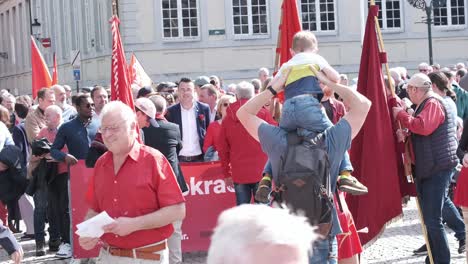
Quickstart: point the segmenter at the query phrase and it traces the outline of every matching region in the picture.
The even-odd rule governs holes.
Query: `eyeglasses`
[[[222,105],[225,107],[227,107],[231,104],[227,103],[224,103]]]
[[[110,132],[111,134],[116,133],[119,129],[120,131],[121,126],[119,125],[115,125],[113,126],[101,127],[100,130],[103,135]]]
[[[88,103],[82,106],[88,108],[92,108],[96,105],[93,103]]]
[[[420,72],[427,72],[430,70],[428,69],[419,69]]]

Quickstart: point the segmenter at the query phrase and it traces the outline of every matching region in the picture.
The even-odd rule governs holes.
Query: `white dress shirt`
[[[182,144],[183,146],[179,154],[181,156],[188,156],[186,157],[196,156],[202,154],[202,150],[201,150],[199,142],[199,138],[197,130],[195,111],[194,104],[191,109],[186,110],[181,106],[182,133]]]
[[[210,123],[214,121],[215,121],[217,109],[216,106],[213,110],[213,111],[210,112]]]

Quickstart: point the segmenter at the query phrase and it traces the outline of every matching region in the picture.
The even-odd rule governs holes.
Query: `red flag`
[[[151,86],[152,82],[151,78],[149,77],[136,57],[135,54],[132,54],[128,69],[129,73],[129,79],[131,84],[136,84],[140,87],[149,86]]]
[[[113,15],[110,21],[111,25],[112,38],[113,40],[112,46],[111,69],[111,100],[118,100],[129,106],[130,108],[134,110],[134,104],[132,91],[130,81],[129,83],[127,64],[119,30],[118,26],[120,23],[120,21],[116,15]],[[138,139],[141,143],[140,130],[137,124],[136,129],[138,135]]]
[[[134,109],[133,97],[131,87],[128,76],[127,64],[119,30],[118,25],[121,23],[117,16],[113,15],[110,21],[113,41],[112,48],[112,55],[111,60],[112,64],[111,73],[111,100],[119,100],[128,105],[133,109]]]
[[[54,51],[53,58],[54,63],[53,70],[52,81],[52,85],[58,84],[58,68],[57,64],[56,55]]]
[[[279,66],[288,61],[292,57],[290,51],[292,44],[293,36],[298,32],[302,30],[300,22],[297,8],[297,4],[296,0],[284,0],[282,4],[281,25],[280,23],[279,30],[280,38],[279,45],[276,50],[276,53],[279,54]]]
[[[35,100],[38,91],[42,88],[47,87],[47,88],[51,86],[52,82],[48,68],[41,53],[36,44],[33,36],[31,36],[31,55],[32,77],[32,96]]]
[[[302,30],[297,8],[297,4],[296,0],[284,0],[281,8],[282,12],[281,17],[281,23],[279,29],[280,38],[278,41],[278,45],[276,50],[277,58],[279,57],[279,61],[279,65],[274,65],[279,69],[282,64],[288,61],[292,57],[290,50],[292,47],[292,42],[294,35],[298,32]],[[278,96],[282,102],[284,99],[284,93],[285,92],[281,91]],[[278,63],[276,60],[275,63]]]
[[[396,157],[395,138],[393,133],[391,115],[388,107],[384,84],[381,59],[385,55],[380,53],[375,25],[375,18],[378,13],[378,6],[372,5],[369,10],[362,50],[358,82],[358,91],[372,101],[372,106],[361,130],[353,141],[350,154],[355,177],[368,187],[370,193],[360,196],[348,196],[347,200],[358,229],[369,227],[369,234],[360,234],[361,242],[365,244],[376,238],[381,232],[386,224],[402,214],[402,210]]]

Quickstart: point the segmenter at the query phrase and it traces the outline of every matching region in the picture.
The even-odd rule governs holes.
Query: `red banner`
[[[234,189],[226,186],[223,179],[221,166],[219,162],[211,162],[207,163],[186,163],[181,165],[189,190],[185,195],[186,203],[186,216],[183,222],[182,229],[183,234],[182,243],[182,252],[207,251],[209,246],[212,230],[215,226],[218,217],[221,212],[231,207],[235,206],[235,198]],[[71,217],[71,221],[73,228],[73,257],[78,259],[96,257],[99,251],[98,247],[90,251],[86,251],[79,246],[78,237],[75,233],[76,229],[76,225],[82,222],[89,208],[85,200],[85,195],[92,169],[87,169],[83,161],[80,160],[78,164],[70,167]]]
[[[182,170],[188,186],[189,190],[185,196],[186,202],[186,216],[183,222],[182,229],[183,236],[182,245],[183,252],[203,251],[207,251],[209,246],[211,234],[220,213],[225,210],[236,205],[235,198],[234,189],[226,186],[223,179],[221,164],[218,162],[210,163],[187,163],[181,164]]]
[[[76,225],[83,222],[89,208],[89,207],[85,199],[85,195],[87,191],[89,181],[91,176],[92,170],[86,167],[84,160],[80,160],[77,164],[69,167],[70,181],[70,188],[71,216],[70,218],[72,227],[73,243],[73,258],[79,259],[80,258],[90,258],[97,257],[99,253],[99,247],[89,251],[85,250],[79,246],[78,237],[75,233],[77,229]]]

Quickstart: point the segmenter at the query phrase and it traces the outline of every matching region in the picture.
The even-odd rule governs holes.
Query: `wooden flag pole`
[[[276,73],[279,69],[279,60],[280,52],[278,52],[278,48],[280,47],[281,42],[282,26],[283,18],[283,14],[282,10],[281,11],[280,22],[279,27],[277,41],[275,60],[274,67],[274,73]],[[284,0],[282,2],[281,9],[283,8],[284,2]]]
[[[424,238],[426,243],[428,254],[429,259],[431,264],[434,264],[431,248],[426,227],[422,213],[419,201],[418,195],[416,193],[416,201],[418,212],[419,217],[422,225],[422,230]],[[374,17],[375,25],[378,36],[379,44],[381,52],[385,52],[385,49],[382,35],[378,19],[377,17]],[[389,68],[388,61],[385,64],[385,68],[388,80],[388,82],[391,92],[392,96],[396,97],[394,84],[390,80],[391,76]],[[408,162],[404,162],[405,168],[405,174],[411,177],[412,182],[414,182],[413,176],[411,172],[410,164]],[[405,144],[405,158],[409,158],[408,144]],[[375,5],[375,0],[370,0],[370,4],[371,6]],[[401,123],[400,126],[401,128]]]

